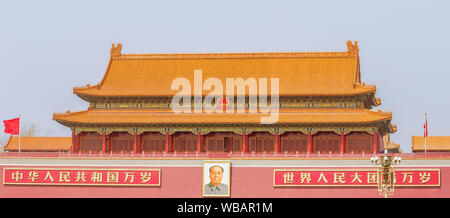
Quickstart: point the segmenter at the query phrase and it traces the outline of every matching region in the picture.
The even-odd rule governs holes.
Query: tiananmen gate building
[[[84,111],[61,113],[54,114],[54,120],[72,129],[73,141],[72,152],[90,153],[182,153],[186,152],[209,153],[287,153],[376,153],[383,150],[382,136],[396,132],[396,126],[391,124],[392,116],[390,112],[375,111],[370,109],[381,104],[381,100],[376,97],[376,87],[362,82],[361,77],[357,42],[353,43],[349,41],[345,52],[260,53],[198,54],[121,54],[121,44],[115,45],[111,48],[111,57],[104,75],[99,84],[73,88],[74,93],[91,105]],[[198,69],[202,70],[203,78],[217,78],[223,82],[228,78],[279,78],[279,109],[278,122],[271,124],[260,124],[261,113],[174,113],[171,109],[172,97],[178,92],[171,89],[171,84],[176,78],[184,77],[193,82],[193,72]],[[248,110],[252,98],[246,92],[245,103],[232,105],[227,107],[243,107]],[[235,95],[226,97],[235,101],[239,96]],[[216,103],[213,107],[224,106]]]

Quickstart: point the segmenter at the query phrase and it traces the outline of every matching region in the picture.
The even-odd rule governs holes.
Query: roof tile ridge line
[[[120,60],[133,59],[139,59],[152,58],[156,59],[173,58],[173,59],[178,58],[178,59],[185,58],[275,58],[298,57],[351,57],[355,55],[347,52],[268,52],[264,53],[158,53],[150,54],[146,53],[138,54],[122,54],[119,56],[112,58]]]
[[[379,111],[368,110],[364,109],[367,111],[371,113],[375,113],[373,114],[388,116],[390,118],[392,118],[392,112],[388,111],[384,111],[378,110]]]
[[[87,90],[94,88],[97,88],[98,86],[98,84],[91,86],[89,83],[85,86],[74,86],[73,88],[73,92],[76,93],[78,92],[76,91]]]
[[[155,113],[160,112],[162,113],[173,112],[173,109],[169,108],[127,108],[123,109],[115,108],[110,109],[104,108],[97,108],[93,109],[89,109],[85,111],[106,112],[110,112],[114,113],[119,112],[128,112],[135,113],[133,112],[148,113]],[[370,111],[370,110],[358,108],[278,108],[279,112],[293,112],[295,113],[307,111],[316,111],[320,112],[325,111],[348,112],[357,111],[357,112],[362,111]],[[188,114],[203,114],[201,113],[185,113]],[[247,110],[241,114],[244,114],[248,112],[248,110]],[[223,114],[228,114],[224,112]]]
[[[359,59],[359,54],[357,53],[355,57],[356,61],[355,62],[355,66],[354,81],[355,83],[360,84],[361,82],[361,78],[359,75],[359,81],[357,81],[358,75],[357,76],[358,72],[358,68],[359,64],[358,65]]]
[[[68,112],[63,113],[65,112],[61,113],[53,113],[53,117],[55,118],[55,116],[59,116],[64,117],[73,115],[77,115],[79,114],[88,112],[90,110],[81,110],[83,111],[70,112],[66,113]]]
[[[162,55],[167,56],[171,56],[175,55],[176,56],[180,55],[184,56],[195,55],[213,55],[211,56],[218,55],[233,55],[237,56],[242,55],[278,55],[282,54],[286,55],[295,54],[293,55],[314,54],[339,54],[343,55],[346,54],[350,54],[346,51],[312,51],[310,52],[219,52],[191,53],[187,53],[189,52],[183,53],[131,53],[125,54],[127,53],[121,53],[122,56],[141,56],[139,55],[145,56]]]
[[[390,111],[381,111],[380,109],[376,110],[366,109],[365,108],[362,110],[368,111],[374,113],[381,113],[388,114],[392,114],[392,112]]]
[[[353,85],[356,86],[357,86],[364,89],[375,89],[376,92],[376,85],[365,84],[364,82],[360,84],[361,83],[358,83],[354,82]]]
[[[3,153],[8,146],[9,146],[11,141],[13,137],[13,135],[11,135],[6,143],[3,147]]]
[[[111,66],[113,58],[113,56],[111,55],[109,60],[108,65],[106,69],[105,73],[101,81],[96,85],[98,86],[97,89],[100,89],[101,85],[102,86],[106,79],[110,71]],[[119,55],[122,56],[122,54]]]
[[[87,86],[75,87],[73,88],[73,92],[77,94],[78,92],[76,91],[92,89],[93,88],[100,89],[100,88],[103,84],[106,79],[106,78],[110,71],[111,65],[113,58],[111,55],[105,72],[102,79],[98,84],[91,86]]]

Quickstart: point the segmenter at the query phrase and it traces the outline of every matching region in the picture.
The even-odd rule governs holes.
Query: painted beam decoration
[[[335,187],[344,186],[377,186],[378,177],[376,169],[275,169],[273,175],[273,187],[308,186],[326,186],[330,187],[337,186]],[[396,186],[440,186],[440,169],[395,169],[395,181]]]
[[[161,182],[161,169],[108,169],[88,168],[84,169],[66,168],[4,168],[3,177],[3,184],[8,185],[76,185],[99,186],[160,186]]]

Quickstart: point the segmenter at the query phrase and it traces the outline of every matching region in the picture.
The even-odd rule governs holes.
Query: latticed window
[[[90,132],[86,133],[80,133],[83,135],[80,135],[80,151],[83,153],[97,153],[101,151],[102,151],[102,147],[103,141],[102,135],[99,134],[95,132]]]
[[[179,132],[181,133],[176,133],[173,135],[174,151],[179,152],[196,152],[197,150],[197,144],[198,136],[194,134],[187,132]]]
[[[232,137],[233,143],[233,152],[240,152],[241,150],[242,145],[241,141],[241,137],[234,137],[233,139]]]
[[[207,151],[212,152],[216,151],[216,139],[212,138],[208,138],[207,141]]]
[[[165,146],[166,142],[165,135],[162,134],[158,132],[159,133],[143,133],[142,138],[142,148],[143,152],[147,153],[156,152],[161,152],[161,153],[165,151]]]
[[[372,135],[365,132],[351,132],[353,133],[349,133],[346,137],[347,140],[346,145],[346,152],[349,153],[368,153],[372,152],[372,143],[373,137]]]
[[[275,135],[265,132],[257,132],[249,135],[250,151],[250,152],[261,153],[265,152],[267,153],[274,152],[275,148]]]
[[[124,133],[121,132],[117,133],[113,133],[112,137],[111,135],[112,140],[111,144],[112,152],[115,153],[130,153],[133,151],[134,141],[134,136],[128,133]]]
[[[315,135],[314,136],[314,146],[313,151],[316,153],[340,153],[340,136],[332,132],[322,132]]]
[[[307,151],[307,146],[308,136],[300,132],[290,132],[280,135],[281,145],[281,150],[284,154],[284,152],[293,153],[306,153]]]

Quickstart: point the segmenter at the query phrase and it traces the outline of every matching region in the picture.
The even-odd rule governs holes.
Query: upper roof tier
[[[209,53],[187,54],[121,54],[122,44],[113,45],[111,49],[111,57],[106,71],[101,82],[96,85],[74,88],[74,93],[84,99],[88,97],[110,97],[173,96],[180,90],[171,90],[171,84],[176,78],[183,77],[191,81],[192,96],[194,91],[194,70],[201,70],[203,82],[208,78],[217,78],[222,81],[224,89],[226,82],[226,78],[255,78],[257,82],[259,78],[267,78],[268,92],[270,94],[270,78],[279,78],[279,96],[315,96],[354,95],[368,93],[375,93],[377,87],[361,84],[359,67],[358,46],[356,42],[347,41],[347,52],[300,52],[278,53]],[[203,91],[203,95],[207,95],[210,91]]]

